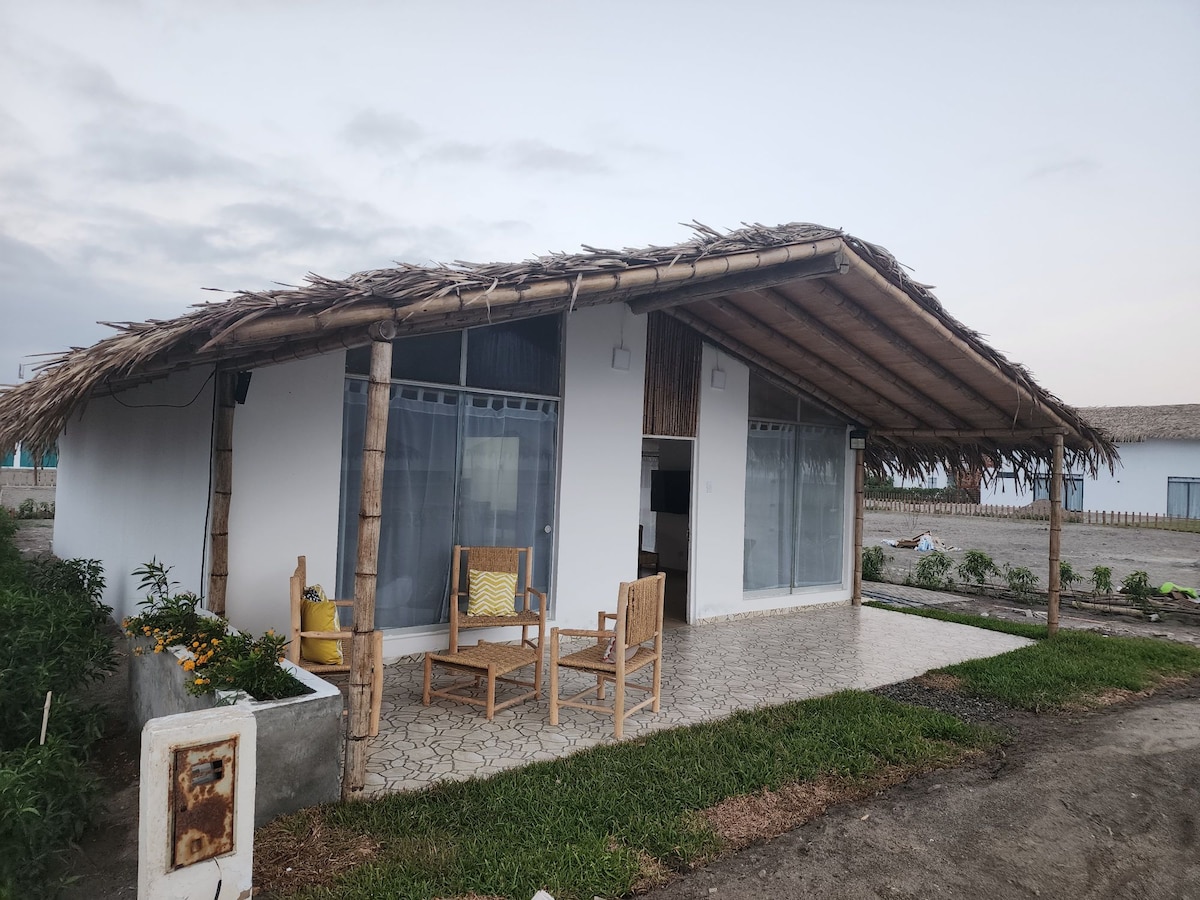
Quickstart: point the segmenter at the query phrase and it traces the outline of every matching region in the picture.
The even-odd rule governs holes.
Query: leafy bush
[[[929,589],[938,590],[949,588],[954,583],[948,576],[953,564],[952,558],[942,551],[934,550],[923,556],[916,565],[913,582],[916,586]]]
[[[63,853],[71,843],[79,838],[90,821],[98,793],[98,783],[68,743],[52,737],[45,745],[34,745],[0,753],[0,848],[0,897],[48,897],[54,895],[58,886],[54,877],[61,867]]]
[[[1039,584],[1039,578],[1028,567],[1005,564],[1003,572],[1006,583],[1010,590],[1022,595],[1032,594],[1037,588]]]
[[[139,605],[143,611],[138,615],[124,620],[123,627],[130,636],[154,640],[153,653],[161,653],[174,646],[183,646],[191,655],[178,661],[189,674],[187,690],[194,695],[203,695],[219,690],[242,691],[257,700],[281,699],[306,693],[307,688],[280,666],[288,640],[270,630],[258,639],[229,629],[225,619],[200,613],[198,596],[191,593],[171,593],[179,585],[168,577],[172,568],[161,563],[155,558],[132,572],[140,578],[139,587],[149,593]],[[136,647],[133,653],[140,654],[142,647]]]
[[[1059,566],[1060,588],[1067,590],[1071,590],[1073,585],[1084,580],[1084,576],[1075,570],[1070,562],[1064,560],[1060,560]]]
[[[1147,571],[1137,570],[1124,577],[1121,584],[1121,593],[1128,595],[1133,602],[1144,606],[1153,591]]]
[[[884,581],[884,569],[886,562],[892,558],[885,555],[883,549],[878,546],[863,547],[862,556],[862,578],[867,581],[878,582]]]
[[[1099,565],[1092,568],[1091,582],[1095,593],[1106,595],[1111,594],[1113,590],[1112,575],[1111,567]]]
[[[982,551],[976,550],[968,550],[957,567],[959,578],[982,587],[993,577],[1000,575],[1000,570],[990,555]]]
[[[54,502],[38,502],[28,497],[17,508],[16,518],[25,520],[54,518],[55,512]]]

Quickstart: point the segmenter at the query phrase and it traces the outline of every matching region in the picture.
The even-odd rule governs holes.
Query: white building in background
[[[1077,469],[1064,475],[1064,508],[1069,510],[1130,512],[1200,519],[1200,403],[1182,405],[1080,408],[1078,412],[1093,426],[1111,435],[1118,444],[1121,460],[1115,472],[1102,471],[1095,478]],[[1013,473],[1002,468],[997,477],[981,489],[982,504],[1022,505],[1049,498],[1048,478],[1039,478],[1033,486],[1018,483]]]

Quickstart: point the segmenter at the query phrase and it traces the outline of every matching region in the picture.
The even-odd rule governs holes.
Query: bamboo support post
[[[855,458],[854,481],[855,503],[854,540],[854,566],[852,588],[852,604],[859,607],[862,602],[862,564],[864,521],[864,463],[865,451],[861,449],[854,450]]]
[[[388,323],[380,323],[372,329],[372,344],[364,441],[354,598],[354,614],[342,791],[343,800],[351,799],[362,791],[364,786],[367,744],[371,731],[371,703],[374,666],[382,663],[373,659],[373,640],[383,482],[389,409],[393,327]]]
[[[232,492],[233,470],[233,432],[235,403],[234,394],[237,375],[233,372],[218,372],[215,388],[217,392],[216,419],[214,428],[212,510],[210,540],[211,561],[209,575],[207,608],[216,615],[225,616],[229,561],[229,518]]]
[[[1053,637],[1058,633],[1061,585],[1060,572],[1060,559],[1064,442],[1061,433],[1054,436],[1053,462],[1049,486],[1050,502],[1049,571],[1048,609],[1047,620],[1049,638]]]

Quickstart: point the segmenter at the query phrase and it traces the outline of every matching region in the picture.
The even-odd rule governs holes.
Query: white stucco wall
[[[139,595],[130,571],[154,557],[173,568],[171,576],[182,589],[200,593],[204,587],[205,520],[208,506],[213,393],[210,368],[193,370],[120,393],[119,400],[109,397],[92,400],[81,415],[72,418],[59,440],[60,453],[53,549],[58,556],[101,559],[107,582],[105,601],[118,619],[135,613]]]
[[[234,421],[234,466],[230,524],[230,575],[227,590],[227,617],[236,628],[257,633],[270,628],[284,632],[290,625],[288,580],[294,570],[298,554],[306,556],[309,582],[325,585],[332,596],[337,555],[345,354],[334,353],[254,371],[245,405],[237,406]]]
[[[557,561],[553,590],[555,624],[564,627],[595,627],[597,610],[614,608],[619,582],[637,578],[637,540],[639,520],[646,318],[631,315],[622,304],[580,310],[567,317],[558,504]],[[630,370],[613,370],[613,349],[623,340],[630,352]]]
[[[712,388],[712,372],[718,362],[717,350],[706,343],[703,348],[700,382],[700,399],[695,466],[693,470],[692,539],[692,563],[689,575],[689,621],[742,612],[745,608],[742,591],[745,538],[745,482],[748,430],[749,369],[721,353],[719,366],[726,373],[724,390]]]
[[[1115,473],[1103,470],[1098,478],[1085,477],[1083,484],[1083,509],[1166,515],[1167,508],[1167,481],[1169,477],[1200,477],[1200,441],[1153,440],[1140,443],[1123,443],[1118,445],[1121,461]],[[1011,480],[1005,482],[1003,494],[998,481],[981,489],[981,503],[988,504],[1023,505],[1032,502],[1032,491],[1026,486],[1021,486],[1014,492]]]

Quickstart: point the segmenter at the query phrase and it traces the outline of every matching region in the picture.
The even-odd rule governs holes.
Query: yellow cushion
[[[301,611],[301,631],[339,631],[337,607],[333,602],[325,599],[325,595],[320,585],[315,585],[304,592],[306,597],[314,595],[322,599],[315,600],[303,599]],[[317,665],[340,665],[344,662],[339,640],[330,639],[301,638],[301,658]]]
[[[516,573],[490,572],[471,569],[469,572],[468,615],[491,616],[516,616],[515,601],[517,578]]]

